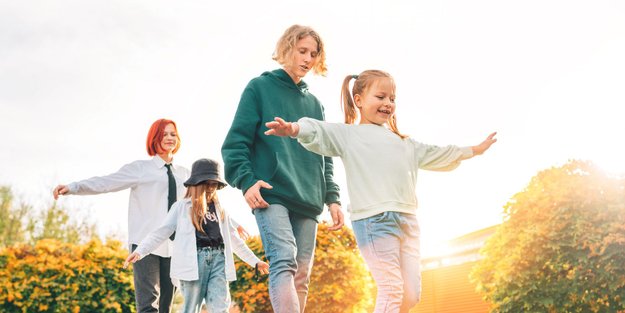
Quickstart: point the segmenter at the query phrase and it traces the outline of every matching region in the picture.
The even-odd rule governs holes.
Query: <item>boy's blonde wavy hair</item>
[[[276,44],[276,48],[271,58],[284,66],[290,61],[289,58],[294,48],[299,40],[308,36],[310,36],[316,40],[318,48],[317,51],[317,61],[312,69],[313,73],[323,76],[327,75],[326,56],[323,41],[317,32],[310,27],[295,24],[288,28],[280,38]]]

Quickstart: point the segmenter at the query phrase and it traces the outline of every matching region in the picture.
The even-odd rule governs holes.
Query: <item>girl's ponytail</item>
[[[341,98],[342,108],[344,113],[345,119],[345,124],[353,124],[358,116],[358,112],[349,89],[349,84],[352,78],[356,79],[359,77],[356,75],[349,75],[345,77],[342,85],[341,94]]]

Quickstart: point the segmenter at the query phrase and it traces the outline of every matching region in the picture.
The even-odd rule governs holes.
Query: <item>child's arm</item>
[[[454,169],[459,166],[460,162],[463,160],[469,159],[486,151],[498,139],[494,139],[495,133],[491,133],[483,142],[476,146],[464,147],[460,147],[451,145],[444,147],[423,144],[413,141],[417,155],[416,160],[420,169],[439,171],[449,171]]]
[[[489,149],[491,145],[498,141],[497,140],[497,139],[493,137],[498,133],[494,132],[493,131],[483,142],[476,146],[472,146],[473,156],[480,155],[482,154]]]
[[[132,162],[121,167],[117,172],[103,176],[98,176],[71,183],[66,185],[60,184],[53,189],[53,195],[56,200],[61,195],[77,194],[78,195],[90,195],[120,191],[135,186],[142,172],[141,165],[137,162]]]
[[[228,217],[225,221],[224,225],[227,229],[226,234],[230,237],[230,241],[232,245],[232,249],[234,253],[246,263],[251,266],[256,268],[257,264],[260,271],[266,274],[263,270],[266,264],[268,270],[268,265],[264,262],[259,259],[254,253],[237,234],[237,230],[232,224],[232,220]]]
[[[249,234],[242,225],[241,225],[235,220],[231,218],[232,225],[236,228],[237,231],[240,238],[245,241],[246,240],[249,238]]]
[[[310,118],[303,117],[297,122],[287,122],[277,116],[274,121],[264,124],[270,129],[265,132],[266,135],[285,136],[289,136],[297,139],[300,144],[306,149],[317,154],[329,157],[340,157],[343,153],[343,148],[347,143],[347,136],[345,133],[345,124],[331,123]]]
[[[179,201],[173,204],[162,225],[147,235],[136,248],[134,252],[130,253],[124,263],[124,269],[131,263],[134,263],[153,251],[172,235],[176,228],[178,217],[179,216],[178,211],[184,207],[182,202]]]

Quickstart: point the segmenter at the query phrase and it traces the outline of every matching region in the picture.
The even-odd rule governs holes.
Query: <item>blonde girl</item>
[[[220,206],[216,191],[225,187],[226,183],[222,179],[220,166],[215,160],[200,159],[193,164],[190,178],[183,184],[188,187],[185,198],[176,202],[160,227],[149,234],[127,258],[124,267],[141,259],[175,232],[176,236],[174,243],[171,264],[171,277],[175,284],[180,286],[184,299],[183,313],[199,313],[203,300],[211,313],[229,312],[230,300],[229,287],[228,282],[236,279],[236,272],[234,263],[233,252],[251,266],[257,267],[261,273],[267,274],[269,265],[256,257],[239,236],[227,212]]]
[[[377,70],[367,70],[358,75],[349,75],[344,80],[342,88],[342,99],[346,124],[334,124],[308,118],[299,119],[296,123],[287,122],[278,117],[265,125],[270,129],[264,133],[270,135],[295,137],[304,148],[322,155],[341,157],[345,168],[349,195],[351,203],[348,209],[359,248],[376,282],[378,290],[375,312],[407,312],[421,299],[420,268],[419,225],[415,214],[417,209],[416,184],[418,169],[448,171],[457,167],[461,161],[483,153],[496,141],[492,132],[480,145],[468,147],[447,146],[443,147],[419,143],[398,131],[395,113],[395,82],[388,73]],[[349,85],[353,79],[353,87],[350,94]]]

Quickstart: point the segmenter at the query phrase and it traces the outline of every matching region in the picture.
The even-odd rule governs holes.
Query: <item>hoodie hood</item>
[[[276,70],[264,72],[261,76],[270,78],[275,81],[279,84],[289,88],[298,90],[303,93],[308,93],[308,86],[302,78],[297,85],[284,69],[276,69]]]

